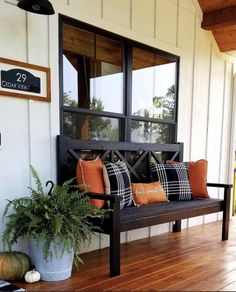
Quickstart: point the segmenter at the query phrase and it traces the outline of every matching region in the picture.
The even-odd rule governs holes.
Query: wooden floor
[[[74,271],[70,279],[58,282],[45,282],[41,281],[33,284],[26,284],[23,282],[16,282],[18,286],[24,287],[29,291],[135,291],[236,291],[236,220],[231,220],[229,241],[221,242],[221,222],[207,224],[204,226],[190,228],[179,233],[169,233],[153,237],[150,239],[144,239],[122,245],[122,262],[121,275],[110,279],[108,272],[108,250],[105,249],[100,252],[93,252],[83,255],[85,265],[81,267],[79,271]]]

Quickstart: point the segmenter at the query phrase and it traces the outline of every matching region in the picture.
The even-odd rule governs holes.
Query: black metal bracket
[[[51,188],[49,189],[48,194],[50,197],[52,195],[52,191],[54,186],[54,183],[52,181],[48,181],[46,182],[46,186],[47,188],[48,184],[51,184]]]

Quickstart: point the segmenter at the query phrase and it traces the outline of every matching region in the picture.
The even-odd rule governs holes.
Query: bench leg
[[[223,214],[222,231],[222,241],[228,240],[229,226],[230,208],[230,198],[231,188],[225,188],[224,191],[224,209]]]
[[[110,276],[113,277],[119,275],[120,275],[120,232],[116,233],[110,234]]]
[[[113,210],[112,215],[111,229],[110,238],[110,276],[113,277],[119,275],[120,275],[120,205],[115,203],[111,206]]]
[[[181,220],[177,220],[177,222],[176,220],[173,226],[173,232],[180,232],[181,230]]]

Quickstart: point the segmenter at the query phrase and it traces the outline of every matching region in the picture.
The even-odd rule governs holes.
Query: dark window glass
[[[132,61],[132,115],[160,119],[168,119],[175,120],[175,102],[176,96],[175,92],[176,68],[176,63],[169,60],[149,51],[137,48],[133,48]]]
[[[69,137],[72,138],[84,140],[102,140],[119,141],[119,120],[114,118],[109,118],[97,116],[80,114],[74,113],[70,113],[64,112],[64,134]]]
[[[132,121],[131,126],[131,138],[132,142],[156,143],[174,143],[175,141],[175,126],[170,124],[165,124],[150,122],[136,121]]]

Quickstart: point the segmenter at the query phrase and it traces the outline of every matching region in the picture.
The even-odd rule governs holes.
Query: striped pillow
[[[121,196],[123,197],[120,203],[120,209],[122,209],[131,205],[132,204],[131,187],[131,182],[129,172],[124,162],[120,161],[119,161],[115,163],[107,162],[105,160],[104,164],[103,173],[105,188],[105,193],[108,194]]]
[[[153,181],[155,181],[159,180],[161,183],[166,193],[168,198],[170,201],[183,200],[191,200],[192,198],[192,193],[188,177],[188,171],[187,167],[184,163],[172,164],[160,164],[152,163],[150,166]]]

